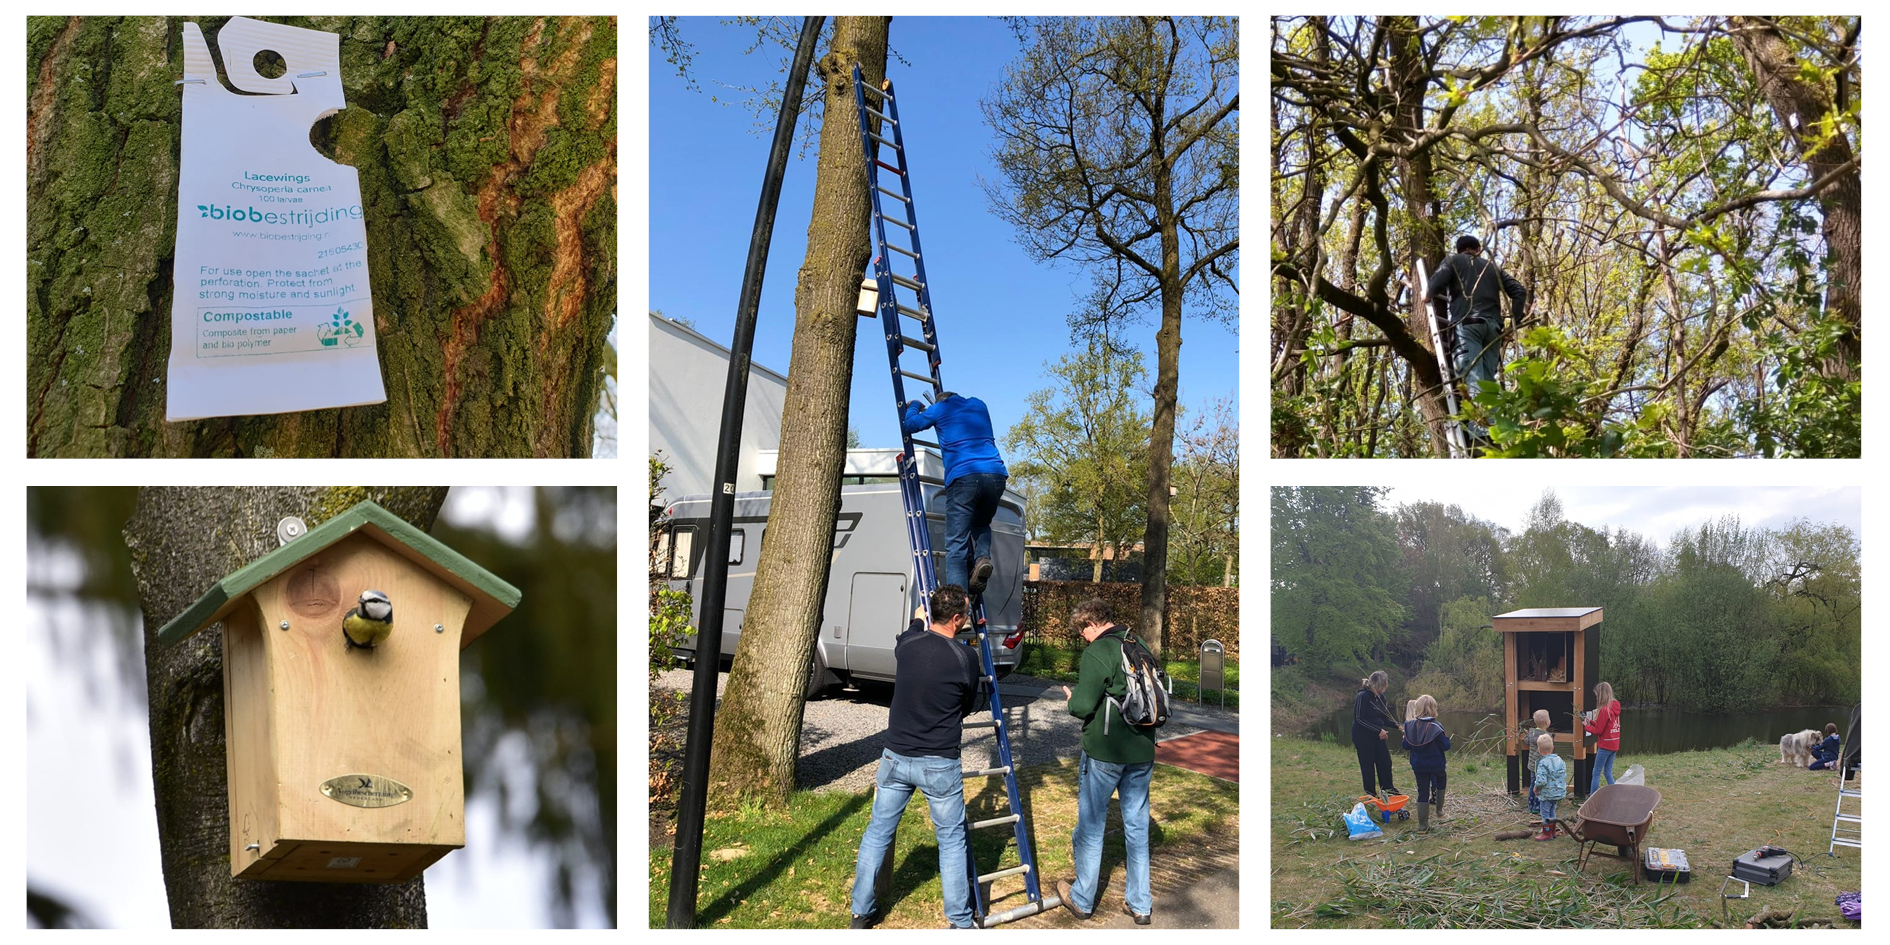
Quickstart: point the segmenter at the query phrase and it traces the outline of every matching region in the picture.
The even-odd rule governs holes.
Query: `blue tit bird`
[[[342,622],[344,637],[348,649],[373,647],[387,638],[393,629],[393,611],[390,600],[385,593],[377,590],[366,590],[361,593],[358,605],[347,613]]]

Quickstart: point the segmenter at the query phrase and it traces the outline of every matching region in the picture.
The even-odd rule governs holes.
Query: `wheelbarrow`
[[[1600,787],[1578,808],[1574,825],[1558,818],[1557,822],[1577,841],[1580,852],[1576,870],[1582,870],[1598,844],[1613,845],[1617,852],[1599,854],[1629,861],[1635,865],[1632,871],[1636,883],[1641,882],[1640,849],[1662,796],[1658,791],[1647,786],[1616,783]]]
[[[1385,824],[1390,823],[1394,812],[1399,820],[1408,820],[1410,813],[1405,808],[1410,799],[1408,795],[1390,795],[1383,800],[1371,795],[1358,796],[1358,800],[1366,805],[1368,812],[1375,811],[1374,818]]]

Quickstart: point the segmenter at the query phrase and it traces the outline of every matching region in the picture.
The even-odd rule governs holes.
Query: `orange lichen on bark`
[[[557,100],[562,85],[575,71],[593,29],[588,21],[580,21],[580,29],[568,42],[563,52],[547,65],[529,53],[520,59],[521,91],[514,100],[507,120],[509,159],[495,166],[477,194],[478,216],[489,226],[488,255],[494,262],[490,285],[479,299],[451,313],[452,331],[443,348],[444,397],[436,419],[436,435],[441,455],[450,455],[450,432],[460,395],[459,364],[466,350],[477,341],[480,325],[500,309],[510,296],[510,279],[499,244],[500,219],[515,215],[522,201],[507,184],[530,165],[545,140],[548,128],[558,123]],[[582,171],[576,183],[550,198],[556,223],[557,245],[552,277],[546,291],[545,321],[551,327],[562,327],[577,316],[588,284],[582,261],[580,222],[606,186],[615,186],[615,147],[612,141],[609,159]],[[538,18],[527,37],[523,47],[531,51],[542,41],[545,19]],[[614,86],[614,58],[598,86]]]
[[[493,270],[487,290],[475,301],[454,311],[450,319],[452,332],[443,346],[442,370],[445,388],[443,398],[436,419],[436,439],[441,456],[451,456],[449,435],[460,392],[459,364],[466,350],[476,342],[480,325],[503,304],[509,293],[509,272],[505,267],[498,243],[498,206],[502,200],[510,209],[516,207],[517,199],[504,188],[508,165],[497,165],[479,191],[477,200],[478,216],[488,225],[490,234],[486,249],[493,262]]]
[[[576,317],[588,287],[580,229],[580,222],[615,176],[614,153],[611,158],[586,168],[579,176],[577,183],[552,197],[557,242],[552,273],[547,287],[545,311],[547,326],[552,329],[562,329]]]
[[[64,58],[63,52],[69,46],[77,32],[80,18],[72,15],[51,47],[38,65],[37,84],[29,102],[26,131],[27,159],[28,167],[32,167],[41,143],[40,139],[44,116],[54,100],[57,83],[54,79],[54,64]]]

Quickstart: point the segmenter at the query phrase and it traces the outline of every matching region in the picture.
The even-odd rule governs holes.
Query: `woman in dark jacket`
[[[1354,700],[1354,721],[1351,734],[1358,758],[1364,791],[1368,796],[1380,793],[1375,789],[1381,785],[1386,796],[1399,793],[1392,783],[1392,767],[1388,744],[1388,733],[1401,724],[1392,718],[1382,696],[1388,687],[1388,675],[1380,669],[1362,681]]]

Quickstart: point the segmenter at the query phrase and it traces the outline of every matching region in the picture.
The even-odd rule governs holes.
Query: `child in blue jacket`
[[[1824,737],[1817,748],[1813,750],[1815,761],[1807,767],[1807,770],[1828,770],[1836,768],[1839,753],[1840,741],[1835,723],[1828,723],[1824,730]]]
[[[1429,831],[1433,806],[1441,822],[1446,786],[1446,764],[1445,753],[1450,747],[1450,739],[1436,719],[1438,707],[1434,698],[1426,693],[1413,701],[1411,712],[1415,717],[1407,720],[1404,725],[1403,739],[1418,786],[1418,810],[1420,831]]]
[[[1567,765],[1555,751],[1552,735],[1544,734],[1537,741],[1538,758],[1535,764],[1534,782],[1542,820],[1542,831],[1534,840],[1545,841],[1554,839],[1557,831],[1555,812],[1557,804],[1567,793]]]

